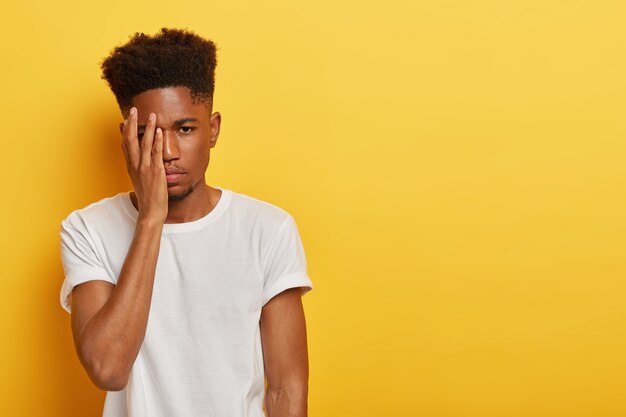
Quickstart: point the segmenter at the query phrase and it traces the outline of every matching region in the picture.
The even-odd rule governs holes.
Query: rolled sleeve
[[[285,222],[281,225],[277,234],[271,247],[270,261],[266,271],[263,287],[263,291],[262,304],[264,305],[272,298],[286,289],[302,287],[302,296],[313,289],[313,284],[307,272],[307,266],[305,253],[298,229],[293,216],[289,215]]]
[[[67,312],[71,314],[71,294],[75,286],[91,280],[103,280],[115,284],[115,282],[104,267],[95,250],[91,239],[86,228],[76,221],[71,222],[67,219],[61,222],[61,258],[65,276],[60,292],[60,301],[61,305]]]

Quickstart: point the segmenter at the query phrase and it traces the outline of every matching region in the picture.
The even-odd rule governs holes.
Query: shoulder
[[[89,228],[90,226],[99,227],[97,226],[109,227],[114,224],[118,224],[120,217],[124,215],[124,203],[122,199],[127,196],[127,193],[122,192],[113,196],[107,197],[92,203],[84,207],[75,210],[69,213],[61,222],[62,227],[69,227],[80,230]]]
[[[289,221],[293,219],[292,215],[285,209],[277,205],[243,193],[236,192],[229,190],[231,194],[230,206],[233,212],[237,214],[248,218],[255,223],[260,223],[272,229],[278,228]]]

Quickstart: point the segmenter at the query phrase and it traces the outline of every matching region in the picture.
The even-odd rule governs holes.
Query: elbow
[[[129,379],[129,371],[127,371],[120,366],[115,364],[109,365],[100,360],[87,358],[81,356],[81,361],[90,379],[94,384],[98,388],[105,391],[121,391],[127,386]]]
[[[307,417],[308,401],[307,402],[308,393],[308,388],[306,384],[298,384],[279,388],[268,387],[266,394],[265,402],[269,417],[277,415],[282,415],[292,417]]]
[[[121,391],[127,386],[128,382],[128,377],[121,377],[123,376],[100,374],[102,375],[95,375],[91,377],[92,382],[100,389],[106,391]]]

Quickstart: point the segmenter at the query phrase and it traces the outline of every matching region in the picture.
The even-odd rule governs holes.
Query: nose
[[[180,158],[180,154],[177,135],[173,132],[172,132],[167,129],[163,129],[163,146],[162,153],[163,161],[168,161]]]

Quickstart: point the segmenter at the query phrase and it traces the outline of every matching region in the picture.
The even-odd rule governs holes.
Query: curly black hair
[[[216,46],[213,41],[203,38],[188,30],[163,28],[153,37],[137,31],[126,44],[116,47],[101,63],[102,79],[106,80],[115,96],[122,113],[126,116],[132,105],[132,99],[139,94],[150,89],[178,86],[189,87],[194,103],[212,103],[214,88],[214,75],[216,64]]]

